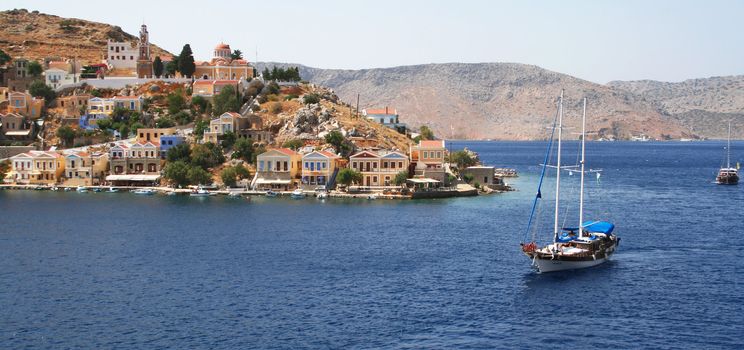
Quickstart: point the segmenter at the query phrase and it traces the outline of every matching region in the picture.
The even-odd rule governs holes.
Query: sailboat
[[[731,167],[730,160],[730,152],[731,128],[731,124],[729,121],[728,136],[726,150],[727,151],[726,160],[726,167],[723,167],[720,169],[716,178],[716,183],[726,185],[734,185],[738,184],[739,179],[738,172],[738,168]]]
[[[558,111],[552,133],[558,130],[557,145],[555,204],[553,235],[552,242],[541,247],[533,240],[528,243],[521,243],[522,252],[532,260],[532,264],[540,273],[587,268],[596,266],[607,261],[617,248],[620,239],[613,232],[615,227],[613,223],[605,221],[584,221],[584,196],[585,164],[586,100],[584,97],[581,140],[580,182],[578,226],[563,228],[559,226],[560,191],[561,175],[561,162],[563,107],[563,92],[562,90]],[[541,188],[546,171],[553,143],[553,135],[551,134],[539,182],[538,189],[533,205],[527,229],[527,235],[531,232],[535,211],[541,197]]]

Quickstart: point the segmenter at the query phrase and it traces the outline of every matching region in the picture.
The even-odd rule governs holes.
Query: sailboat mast
[[[562,130],[563,98],[564,92],[562,89],[561,91],[559,109],[558,135],[557,156],[557,162],[556,181],[555,204],[554,229],[554,243],[557,242],[558,237],[559,233],[559,212],[560,190],[561,159],[561,150]]]
[[[731,130],[731,122],[729,122],[728,134],[727,145],[727,168],[731,168],[730,163],[730,148]]]
[[[585,169],[585,140],[586,130],[585,132],[586,124],[586,96],[583,100],[582,132],[581,135],[581,163],[580,188],[579,215],[579,223],[578,227],[579,231],[579,237],[583,237],[583,226],[584,206],[584,191]]]

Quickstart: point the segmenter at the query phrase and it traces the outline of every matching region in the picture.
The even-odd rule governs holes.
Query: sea
[[[554,227],[555,169],[546,172],[531,231],[527,227],[545,154],[546,142],[478,142],[448,141],[451,151],[466,148],[478,152],[483,163],[517,169],[519,177],[505,179],[516,191],[468,198],[405,200],[255,198],[140,196],[128,193],[94,193],[0,190],[0,349],[500,349],[530,348],[571,349],[743,349],[744,337],[744,186],[723,186],[712,183],[724,156],[724,142],[587,142],[586,192],[586,219],[613,221],[621,244],[610,262],[585,270],[538,274],[520,249],[520,242],[549,240]],[[558,219],[563,226],[577,225],[579,171],[564,169]],[[577,164],[578,142],[565,142],[562,160],[565,165]],[[734,142],[732,162],[744,160],[744,142]]]

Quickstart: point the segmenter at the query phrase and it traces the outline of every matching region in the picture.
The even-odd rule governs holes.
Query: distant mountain
[[[67,18],[19,9],[0,12],[0,48],[12,57],[24,57],[39,60],[49,57],[62,56],[69,58],[75,57],[86,64],[100,63],[105,53],[107,39],[132,42],[138,40],[135,36],[125,32],[119,27],[101,23],[77,19]],[[156,45],[151,45],[152,56],[163,56],[171,54]]]
[[[732,121],[732,134],[737,138],[744,138],[744,75],[693,79],[677,83],[662,82],[646,80],[638,81],[612,81],[608,85],[628,92],[643,96],[649,101],[653,102],[663,113],[670,115],[672,119],[677,120],[691,132],[713,138],[722,138],[726,136],[728,121]]]
[[[588,128],[599,132],[599,136],[612,136],[622,139],[643,134],[659,139],[689,137],[689,128],[683,127],[679,121],[664,114],[654,102],[636,94],[609,86],[594,83],[531,65],[511,63],[481,63],[475,64],[451,63],[446,64],[432,64],[374,69],[352,70],[318,69],[299,65],[301,76],[306,80],[333,88],[344,101],[355,104],[357,93],[360,94],[360,108],[390,106],[398,109],[402,120],[413,126],[430,125],[439,136],[450,138],[501,139],[523,140],[547,138],[547,130],[556,112],[555,104],[561,89],[565,89],[565,122],[570,126],[579,127],[582,97],[588,97]],[[266,66],[286,66],[286,64],[268,62],[259,64],[259,71]]]

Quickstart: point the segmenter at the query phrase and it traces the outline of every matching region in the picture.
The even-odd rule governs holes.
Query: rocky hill
[[[639,81],[614,81],[607,84],[612,87],[643,96],[649,101],[653,102],[661,111],[677,120],[694,133],[714,138],[723,138],[726,134],[728,121],[732,121],[733,128],[732,133],[736,138],[744,138],[744,75],[736,76],[716,77],[686,80],[682,82],[674,83],[645,80]]]
[[[554,116],[556,99],[561,89],[565,89],[566,125],[578,127],[580,119],[581,97],[588,97],[589,128],[598,132],[602,136],[622,139],[643,134],[659,139],[689,137],[689,128],[662,112],[654,102],[634,93],[543,69],[536,66],[512,63],[485,63],[473,64],[452,63],[448,64],[433,64],[377,69],[353,70],[328,70],[300,66],[301,76],[306,80],[333,88],[344,101],[355,104],[357,92],[360,94],[360,108],[388,106],[397,108],[403,120],[413,126],[426,124],[432,127],[438,135],[449,138],[505,139],[523,140],[546,138],[547,128]],[[264,66],[281,65],[274,63],[259,64],[260,71]]]
[[[107,39],[136,42],[137,38],[133,35],[125,32],[119,27],[106,24],[78,19],[65,18],[41,13],[37,11],[30,12],[25,9],[0,11],[0,48],[13,57],[24,57],[39,60],[49,57],[78,58],[85,64],[100,63],[104,55]],[[157,46],[151,45],[153,56],[171,54]]]

